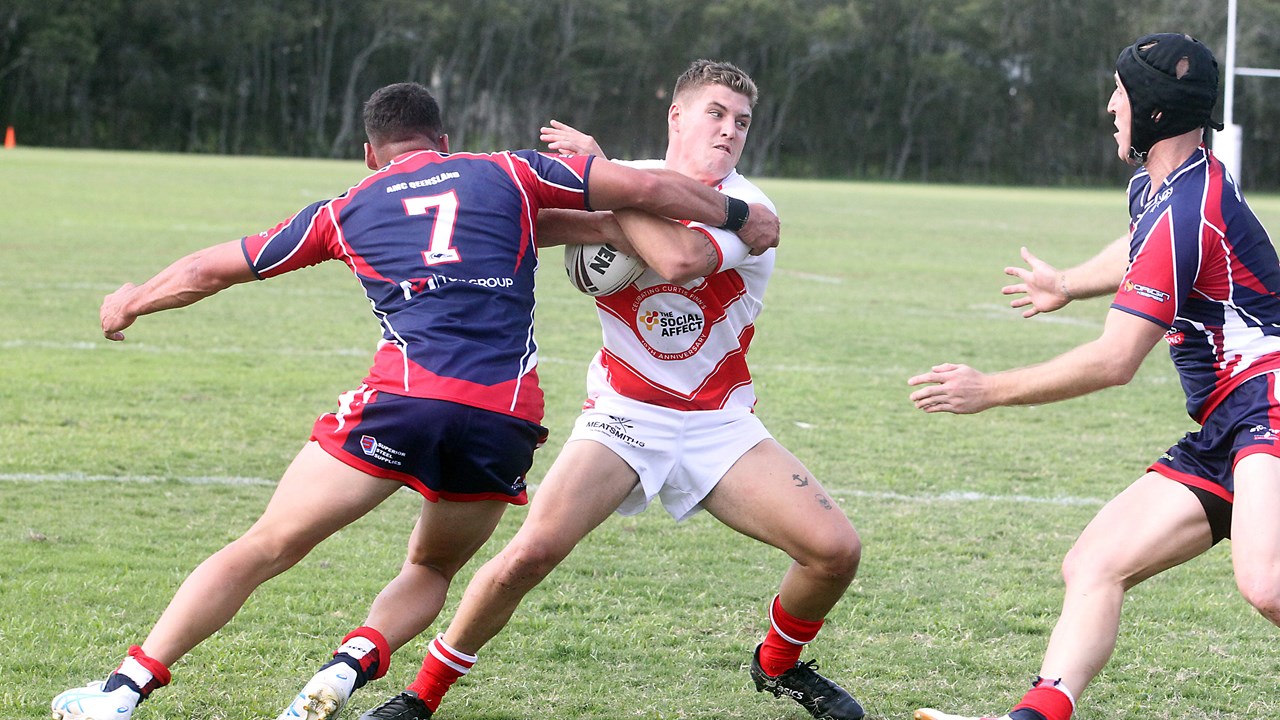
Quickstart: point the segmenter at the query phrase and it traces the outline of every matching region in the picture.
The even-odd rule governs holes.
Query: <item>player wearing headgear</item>
[[[1004,718],[1011,720],[1068,720],[1078,698],[1114,652],[1124,593],[1146,579],[1200,555],[1227,536],[1233,539],[1233,567],[1240,592],[1267,620],[1280,625],[1280,435],[1280,262],[1269,238],[1220,161],[1203,144],[1205,128],[1221,127],[1210,118],[1217,94],[1218,68],[1210,49],[1186,34],[1159,34],[1143,37],[1119,54],[1109,112],[1115,116],[1118,157],[1138,167],[1129,183],[1130,232],[1089,261],[1062,273],[1022,249],[1029,266],[1005,269],[1021,281],[1005,288],[1026,317],[1058,309],[1076,298],[1113,295],[1101,337],[1042,364],[986,375],[963,365],[944,364],[910,379],[913,403],[924,412],[976,413],[995,406],[1038,404],[1075,397],[1129,381],[1155,343],[1165,338],[1185,392],[1187,411],[1202,428],[1185,436],[1150,466],[1145,474],[1108,503],[1088,525],[1064,560],[1065,600],[1034,686]],[[915,720],[966,720],[964,716],[921,708]]]

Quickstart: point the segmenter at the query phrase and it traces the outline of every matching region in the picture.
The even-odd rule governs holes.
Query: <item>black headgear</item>
[[[1217,99],[1218,67],[1212,52],[1204,45],[1188,35],[1177,33],[1163,33],[1144,36],[1121,52],[1116,62],[1116,70],[1130,100],[1131,112],[1130,159],[1138,163],[1144,163],[1151,148],[1156,142],[1200,128],[1222,129],[1222,125],[1213,121],[1210,116]],[[1181,78],[1177,76],[1179,62],[1185,58],[1189,65]]]

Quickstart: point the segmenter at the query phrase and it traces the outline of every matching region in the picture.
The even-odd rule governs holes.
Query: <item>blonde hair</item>
[[[730,63],[701,59],[696,61],[677,79],[672,99],[678,101],[683,94],[712,85],[723,86],[748,98],[752,108],[756,104],[758,97],[757,87],[752,79],[741,69]]]

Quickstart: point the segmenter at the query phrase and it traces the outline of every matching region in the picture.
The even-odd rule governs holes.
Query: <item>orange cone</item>
[[[5,133],[4,144],[4,149],[13,149],[16,145],[15,131],[13,126],[8,126]]]

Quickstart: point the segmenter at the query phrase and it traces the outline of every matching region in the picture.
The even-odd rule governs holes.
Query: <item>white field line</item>
[[[967,491],[953,491],[935,494],[926,494],[912,495],[880,491],[837,490],[831,493],[837,497],[864,498],[897,501],[913,504],[940,503],[964,503],[975,502],[1005,504],[1037,504],[1059,506],[1102,506],[1107,500],[1096,498],[1064,496],[1050,497],[1040,497],[1024,495],[996,495]]]
[[[1101,328],[1103,324],[1101,318],[1095,319],[1079,318],[1049,313],[1037,315],[1030,319],[1022,318],[1020,309],[1014,309],[1006,305],[983,303],[968,306],[970,310],[974,311],[981,317],[986,319],[1023,321],[1065,325],[1092,328]]]
[[[0,474],[0,482],[59,483],[100,483],[145,484],[175,481],[186,484],[198,485],[255,486],[274,486],[277,481],[253,477],[223,476],[196,476],[174,477],[169,476],[99,475],[80,473],[51,473],[45,474],[27,473]]]
[[[31,348],[43,350],[79,351],[138,352],[156,354],[189,354],[193,353],[227,355],[268,354],[299,356],[367,356],[372,358],[375,348],[372,344],[366,348],[305,349],[264,345],[260,350],[250,349],[233,346],[207,347],[165,346],[139,342],[114,343],[104,339],[90,341],[62,341],[16,340],[0,341],[0,349],[22,349]]]
[[[965,491],[956,491],[933,494],[908,494],[880,491],[836,490],[831,493],[838,498],[863,498],[917,504],[960,503],[1036,504],[1059,506],[1100,506],[1106,502],[1102,499],[1065,496],[1049,497],[1039,497],[1024,495],[996,495]],[[145,484],[173,481],[185,484],[202,485],[273,486],[277,481],[262,478],[231,476],[135,476],[93,475],[81,473],[11,473],[0,475],[0,482],[31,483],[100,483]],[[529,491],[536,491],[537,484],[530,484]]]
[[[835,285],[844,284],[844,279],[840,277],[811,273],[783,268],[777,268],[774,272],[779,275],[789,276],[808,281]]]
[[[162,346],[145,343],[131,343],[115,344],[105,340],[98,341],[62,341],[12,340],[0,341],[0,349],[32,349],[74,352],[138,352],[158,355],[164,354],[241,355],[264,355],[306,357],[338,356],[343,357],[372,357],[376,347],[360,348],[308,349],[272,346],[253,349],[232,346],[210,347]],[[834,364],[827,366],[778,364],[755,366],[757,370],[809,374],[847,372],[845,368]],[[538,362],[544,364],[571,364],[586,367],[587,359],[567,359],[539,353]]]

